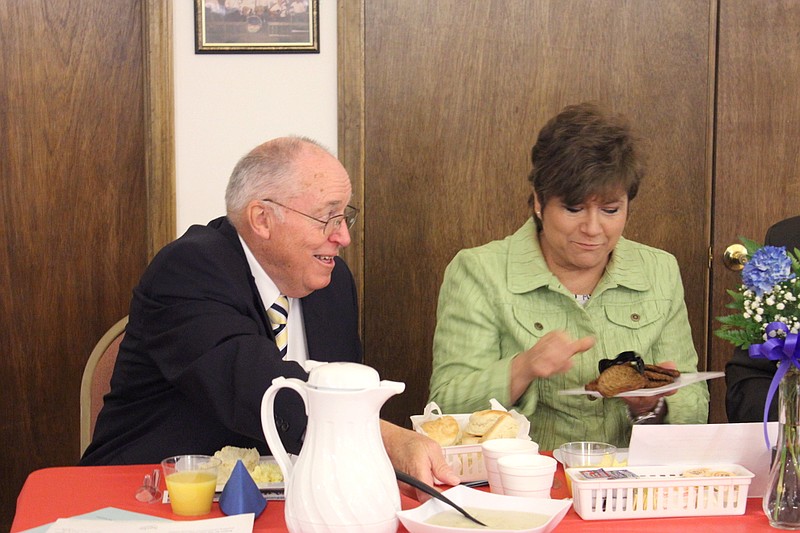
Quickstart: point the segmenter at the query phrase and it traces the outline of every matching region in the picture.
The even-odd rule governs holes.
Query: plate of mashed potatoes
[[[283,476],[279,466],[272,456],[260,456],[257,448],[242,448],[231,446],[225,446],[213,455],[222,461],[218,471],[216,492],[221,492],[226,484],[237,461],[240,459],[260,490],[280,491],[284,488]]]

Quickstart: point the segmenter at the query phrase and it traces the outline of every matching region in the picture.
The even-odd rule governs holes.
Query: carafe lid
[[[317,389],[340,390],[360,390],[376,388],[380,386],[380,379],[377,371],[369,366],[350,362],[332,362],[315,367],[311,370],[308,381],[308,385]]]

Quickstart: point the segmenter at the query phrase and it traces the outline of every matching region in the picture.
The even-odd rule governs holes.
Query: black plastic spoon
[[[395,469],[396,479],[418,489],[435,498],[451,506],[459,512],[465,517],[475,523],[488,528],[488,526],[475,518],[462,508],[433,487],[410,475],[402,472]]]

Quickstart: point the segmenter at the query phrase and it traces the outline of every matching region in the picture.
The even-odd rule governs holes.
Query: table
[[[112,507],[177,520],[183,519],[172,514],[169,504],[139,502],[134,497],[135,489],[140,485],[145,474],[151,473],[156,465],[127,465],[121,466],[69,467],[47,468],[31,472],[18,495],[16,511],[11,531],[18,532],[52,522],[59,518],[92,512],[105,507]],[[764,531],[773,531],[762,511],[760,498],[749,498],[745,515],[714,517],[584,521],[572,508],[555,530],[558,533],[580,532],[585,533],[601,532],[618,533],[629,531],[646,531],[650,532],[673,531],[707,533],[719,531],[729,533]],[[254,532],[286,532],[283,501],[270,501],[265,510],[255,521]],[[553,498],[565,498],[567,494],[563,471],[559,465],[551,494]],[[402,496],[403,509],[415,508],[419,503],[412,499]],[[211,514],[202,518],[223,516],[215,502]],[[406,532],[402,526],[397,531]]]

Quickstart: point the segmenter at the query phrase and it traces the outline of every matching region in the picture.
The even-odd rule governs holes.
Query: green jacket
[[[532,438],[544,450],[553,450],[564,442],[580,440],[602,441],[626,448],[632,433],[624,402],[618,399],[591,399],[588,395],[567,396],[558,394],[559,390],[581,387],[598,376],[598,361],[632,349],[648,363],[674,361],[681,372],[696,372],[698,358],[693,345],[677,260],[670,253],[620,238],[602,278],[588,302],[583,307],[547,268],[532,219],[514,234],[479,247],[460,251],[446,269],[439,297],[433,348],[433,368],[430,385],[430,401],[436,401],[445,414],[468,413],[487,408],[490,397],[530,418]],[[543,335],[554,330],[564,330],[574,338],[591,335],[598,341],[591,350],[574,356],[574,366],[569,372],[533,381],[514,406],[509,404],[510,368],[513,357],[533,346]],[[707,423],[709,391],[704,381],[683,388],[665,399],[668,406],[667,423]]]

